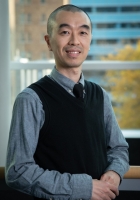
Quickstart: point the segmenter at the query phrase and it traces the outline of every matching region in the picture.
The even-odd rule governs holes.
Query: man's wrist
[[[92,177],[86,174],[73,174],[72,177],[72,189],[73,193],[72,195],[72,199],[81,199],[79,198],[87,200],[91,199],[92,195]]]

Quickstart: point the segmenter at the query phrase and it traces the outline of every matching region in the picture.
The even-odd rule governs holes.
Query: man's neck
[[[70,79],[76,83],[79,81],[81,74],[81,68],[71,68],[67,69],[63,68],[57,68],[57,67],[55,68],[59,71],[58,72]]]

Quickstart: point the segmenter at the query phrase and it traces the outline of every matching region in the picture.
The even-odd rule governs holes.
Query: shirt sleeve
[[[109,165],[105,171],[113,170],[114,171],[120,175],[121,179],[123,178],[124,174],[128,171],[129,167],[129,163],[128,148],[129,147],[127,142],[126,141],[118,124],[113,110],[110,99],[106,91],[104,90],[103,89],[104,99],[104,114],[105,128],[107,147],[107,157]]]
[[[7,155],[5,171],[6,184],[15,189],[30,195],[35,196],[39,198],[49,199],[51,198],[59,200],[66,199],[83,199],[87,200],[91,198],[92,190],[92,177],[86,174],[74,174],[64,173],[62,174],[57,171],[52,170],[52,171],[42,169],[35,163],[34,159],[34,155],[36,148],[38,140],[40,130],[43,125],[45,117],[41,101],[35,92],[31,88],[27,88],[17,96],[13,109],[8,145],[7,150]]]

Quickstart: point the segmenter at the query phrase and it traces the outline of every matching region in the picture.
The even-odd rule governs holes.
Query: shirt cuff
[[[109,171],[113,171],[117,173],[120,177],[120,184],[122,180],[124,175],[125,174],[127,170],[125,170],[118,165],[114,166],[109,166],[105,171],[105,172]]]
[[[73,191],[72,195],[72,199],[86,200],[90,200],[92,196],[92,177],[86,174],[73,174],[72,177],[73,175],[72,179],[73,177],[72,186],[72,191]]]

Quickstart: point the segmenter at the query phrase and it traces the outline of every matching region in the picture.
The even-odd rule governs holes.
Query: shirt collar
[[[75,84],[75,82],[63,75],[55,68],[57,67],[54,67],[50,75],[51,78],[63,87],[67,89],[68,90],[73,90],[73,88]],[[81,83],[84,87],[84,76],[82,72],[81,75],[80,79],[78,83]]]

